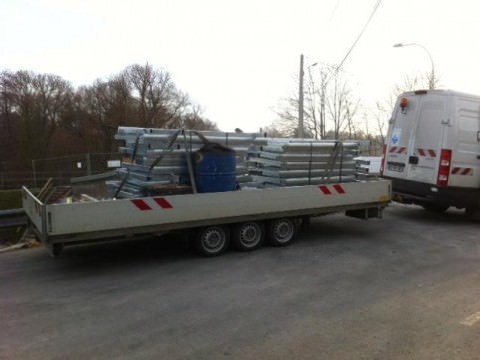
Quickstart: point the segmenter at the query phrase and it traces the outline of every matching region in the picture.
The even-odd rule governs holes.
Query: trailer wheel
[[[286,246],[292,242],[296,234],[296,226],[294,220],[289,218],[281,218],[270,221],[268,227],[268,239],[270,243],[275,246]]]
[[[258,222],[244,222],[246,223],[241,223],[234,226],[232,236],[232,242],[235,249],[242,251],[249,251],[254,250],[260,247],[264,240],[264,235],[265,233],[263,224]]]
[[[197,230],[195,239],[194,240],[194,247],[198,253],[204,256],[215,256],[219,255],[225,251],[228,247],[229,243],[229,235],[228,228],[221,226],[209,226]]]

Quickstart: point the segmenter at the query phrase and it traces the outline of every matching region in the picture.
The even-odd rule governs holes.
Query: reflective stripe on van
[[[453,167],[455,168],[452,168],[452,175],[462,175],[473,176],[473,169],[471,168]]]
[[[436,151],[432,149],[428,149],[418,148],[417,151],[419,156],[435,158],[436,156]]]
[[[394,153],[399,154],[406,153],[406,147],[401,147],[393,146],[389,148],[389,153]]]

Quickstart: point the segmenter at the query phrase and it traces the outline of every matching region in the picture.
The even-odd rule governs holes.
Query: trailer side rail
[[[24,207],[39,236],[44,242],[58,239],[64,242],[82,241],[89,239],[141,233],[166,231],[189,228],[206,224],[222,224],[244,221],[248,219],[264,220],[284,216],[312,216],[329,212],[386,206],[390,199],[390,182],[382,180],[376,181],[304,186],[246,190],[227,192],[148,197],[133,199],[106,200],[95,202],[86,202],[45,205],[24,187]]]

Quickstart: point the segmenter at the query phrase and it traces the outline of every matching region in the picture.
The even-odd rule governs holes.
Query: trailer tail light
[[[385,143],[383,146],[383,156],[381,161],[380,174],[382,176],[383,176],[385,163],[386,156],[386,152],[387,146]]]
[[[442,149],[441,152],[440,159],[440,163],[438,173],[437,182],[437,186],[442,187],[446,187],[448,184],[449,175],[450,171],[451,163],[452,151],[449,149]]]

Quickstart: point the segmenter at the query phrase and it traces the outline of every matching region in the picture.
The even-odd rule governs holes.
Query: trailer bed
[[[129,199],[111,199],[87,202],[52,204],[45,204],[35,197],[29,189],[23,186],[23,207],[29,219],[31,227],[38,238],[47,245],[58,243],[71,243],[109,238],[152,233],[159,233],[210,225],[237,223],[250,220],[265,220],[286,217],[314,216],[332,212],[385,207],[390,200],[390,182],[383,180],[332,184],[282,187],[259,189],[253,188],[227,192],[158,196]]]

